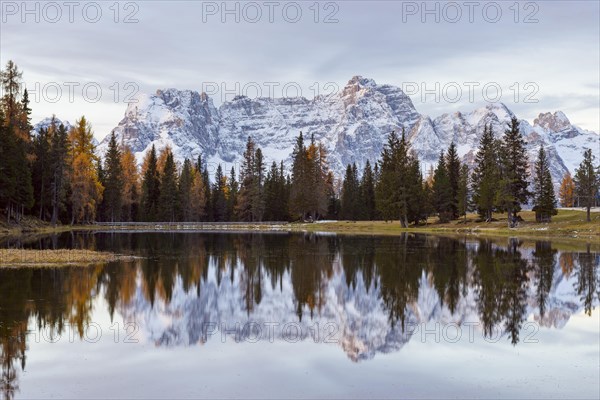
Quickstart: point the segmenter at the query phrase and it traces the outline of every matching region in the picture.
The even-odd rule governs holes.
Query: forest
[[[1,73],[2,96],[0,108],[0,212],[8,224],[18,224],[25,214],[54,225],[128,221],[223,221],[257,222],[266,221],[312,221],[323,219],[399,221],[403,227],[422,224],[432,217],[442,222],[466,218],[467,212],[476,211],[481,221],[492,221],[494,212],[507,213],[509,224],[517,224],[519,210],[532,206],[538,222],[549,222],[556,213],[559,201],[563,207],[585,207],[590,222],[590,210],[598,201],[600,168],[589,148],[582,156],[582,161],[573,178],[568,172],[562,180],[557,198],[553,184],[546,149],[540,147],[534,168],[530,171],[528,158],[518,120],[514,117],[503,133],[493,132],[491,126],[485,127],[473,165],[462,163],[454,143],[440,154],[437,164],[425,173],[404,132],[390,132],[380,158],[367,163],[363,171],[358,171],[356,164],[348,165],[344,177],[336,177],[329,168],[327,149],[312,136],[306,137],[299,131],[289,167],[275,161],[269,164],[252,138],[248,137],[240,168],[224,171],[220,164],[212,175],[203,157],[178,163],[170,147],[148,151],[140,168],[131,149],[121,144],[112,132],[105,156],[101,158],[94,145],[92,124],[82,115],[71,129],[55,122],[35,133],[31,121],[31,110],[27,90],[22,90],[22,73],[12,60]]]

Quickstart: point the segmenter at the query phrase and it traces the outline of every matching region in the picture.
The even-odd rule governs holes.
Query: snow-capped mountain
[[[241,95],[216,108],[208,95],[187,90],[159,90],[153,95],[143,94],[127,107],[124,118],[113,131],[120,142],[131,147],[141,164],[145,152],[155,145],[159,151],[169,144],[180,162],[185,158],[196,159],[201,152],[208,163],[236,164],[240,160],[248,135],[262,148],[267,160],[289,160],[297,136],[301,130],[308,139],[312,136],[323,143],[329,152],[330,167],[341,176],[348,163],[356,162],[361,169],[368,159],[373,162],[379,157],[388,134],[393,130],[400,132],[403,128],[422,162],[424,170],[436,161],[441,150],[445,150],[453,140],[457,144],[459,153],[464,160],[471,161],[485,125],[491,123],[497,136],[501,135],[513,114],[503,103],[493,103],[470,112],[445,114],[433,119],[417,112],[410,98],[398,87],[377,84],[371,79],[354,76],[340,92],[330,96],[318,96],[311,100],[302,97],[292,98],[249,98]],[[527,143],[531,163],[535,160],[540,145],[546,146],[550,159],[553,178],[556,184],[568,169],[572,174],[581,160],[584,148],[592,148],[596,156],[600,156],[600,135],[575,127],[562,112],[540,114],[532,124],[521,119],[521,128]],[[100,153],[105,152],[108,142],[108,136],[99,145]]]
[[[72,127],[69,121],[63,121],[58,118],[54,117],[49,117],[40,121],[32,127],[31,135],[37,135],[41,129],[45,129],[45,130],[49,129],[53,122],[57,128],[62,123],[68,132]]]

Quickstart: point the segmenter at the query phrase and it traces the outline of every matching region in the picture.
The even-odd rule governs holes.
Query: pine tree
[[[31,142],[30,132],[31,128],[29,115],[31,111],[28,106],[28,100],[25,92],[23,102],[19,102],[22,74],[14,63],[9,60],[5,70],[0,71],[0,81],[4,94],[1,104],[5,129],[4,134],[4,148],[5,156],[2,160],[4,173],[3,179],[6,185],[2,190],[6,193],[0,194],[6,209],[8,222],[13,218],[18,222],[25,211],[34,205],[33,189],[29,157]]]
[[[473,201],[481,217],[487,222],[492,221],[492,213],[494,210],[494,206],[499,178],[498,171],[498,161],[495,148],[497,143],[494,138],[491,126],[485,126],[476,156],[475,165],[472,176],[473,188]]]
[[[239,185],[237,181],[234,167],[231,167],[230,174],[228,182],[228,188],[227,209],[228,221],[236,221],[236,217],[235,210],[237,204],[239,192]]]
[[[445,162],[451,191],[451,207],[452,219],[458,218],[459,214],[458,206],[459,200],[458,198],[460,183],[461,163],[457,151],[455,143],[453,141],[449,147],[447,153]]]
[[[141,205],[142,219],[145,221],[157,221],[159,216],[160,179],[160,174],[158,170],[156,150],[153,144],[150,152],[147,153],[144,161],[142,185]]]
[[[58,128],[52,136],[49,157],[49,168],[51,173],[50,190],[50,195],[52,211],[51,222],[55,227],[59,219],[59,212],[65,208],[67,180],[69,173],[68,155],[70,151],[69,146],[68,132],[62,123]]]
[[[253,185],[251,190],[252,212],[252,221],[262,221],[265,209],[264,188],[263,189],[265,172],[264,162],[261,149],[257,148],[255,152],[254,161],[254,167],[253,176],[254,174]]]
[[[372,168],[370,163],[367,159],[363,173],[361,181],[360,188],[362,203],[362,208],[363,212],[361,214],[364,219],[373,221],[375,218],[376,207],[375,202],[375,181]]]
[[[35,208],[40,219],[45,220],[47,215],[49,205],[47,201],[49,197],[49,184],[51,171],[49,167],[49,163],[50,143],[53,133],[56,129],[54,119],[50,129],[41,129],[33,139],[33,153],[34,159],[32,165],[32,180]]]
[[[240,170],[240,187],[238,196],[238,200],[235,211],[237,218],[241,221],[252,221],[255,214],[253,211],[253,203],[256,187],[256,170],[255,166],[256,146],[251,137],[248,137],[245,150],[243,154],[243,159]]]
[[[179,178],[179,192],[178,196],[179,202],[180,219],[183,221],[192,221],[192,209],[191,204],[193,180],[193,169],[192,164],[189,159],[185,158]]]
[[[433,194],[433,204],[435,209],[438,214],[441,223],[448,222],[453,216],[453,206],[454,204],[452,190],[445,158],[443,153],[441,153],[435,170],[432,190]]]
[[[464,220],[466,224],[467,213],[470,207],[470,192],[469,187],[470,183],[469,178],[469,167],[464,163],[461,167],[459,179],[459,184],[457,196],[458,204],[458,212],[459,216],[464,216]]]
[[[556,205],[556,200],[548,160],[543,145],[541,145],[535,167],[534,184],[535,191],[534,193],[533,210],[535,213],[537,222],[550,222],[551,216],[557,214]]]
[[[361,205],[360,198],[360,188],[357,173],[357,167],[355,162],[352,165],[348,164],[342,187],[341,198],[341,218],[347,220],[357,220],[359,217],[359,209]]]
[[[165,221],[176,221],[178,213],[179,204],[178,195],[177,168],[175,164],[174,157],[172,151],[168,147],[163,150],[163,154],[166,153],[164,166],[161,174],[159,204],[161,220]]]
[[[289,204],[291,217],[295,220],[299,218],[303,220],[310,209],[310,194],[308,190],[309,186],[309,173],[307,153],[302,133],[300,132],[295,145],[292,156],[293,163],[292,168],[290,195],[290,200]]]
[[[499,184],[500,189],[497,193],[496,203],[499,209],[507,211],[508,215],[508,225],[512,227],[518,213],[521,209],[521,204],[526,203],[530,195],[528,188],[528,158],[523,138],[520,132],[518,120],[513,115],[509,127],[505,132],[502,145],[500,147],[500,170],[501,174]]]
[[[227,198],[226,194],[227,180],[223,173],[221,165],[219,164],[216,171],[215,178],[215,182],[212,189],[212,195],[211,195],[213,204],[212,208],[213,212],[214,221],[226,221],[227,213]]]
[[[103,185],[104,183],[103,205],[106,219],[112,222],[121,220],[121,214],[123,202],[123,172],[121,162],[122,155],[116,140],[115,132],[111,132],[108,148],[105,156],[104,175]]]
[[[559,194],[560,202],[563,207],[573,207],[575,203],[574,204],[575,196],[575,184],[572,178],[570,173],[567,171],[564,175],[560,185]]]
[[[98,159],[94,153],[93,136],[91,126],[84,117],[81,117],[69,134],[71,153],[71,175],[70,179],[72,212],[71,219],[71,223],[90,222],[95,221],[97,208],[99,204],[102,200],[103,188],[98,175]]]
[[[377,208],[382,218],[387,221],[396,219],[399,214],[399,193],[397,189],[398,185],[398,164],[397,160],[399,151],[400,143],[396,134],[393,130],[389,136],[386,144],[383,149],[381,157],[381,165],[379,178],[376,184],[376,202]]]
[[[595,206],[598,195],[599,183],[597,173],[594,166],[594,156],[592,153],[591,149],[586,149],[584,153],[584,159],[576,170],[575,177],[575,189],[579,205],[585,207],[587,212],[586,219],[589,223],[591,220],[591,207]]]

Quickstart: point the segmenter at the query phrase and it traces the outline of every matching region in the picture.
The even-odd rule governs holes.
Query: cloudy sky
[[[468,111],[491,101],[502,101],[520,117],[531,121],[541,112],[563,110],[575,125],[600,132],[600,9],[598,1],[480,2],[362,1],[316,2],[312,0],[292,2],[279,1],[235,2],[151,1],[113,2],[37,2],[5,1],[1,2],[0,61],[3,66],[12,58],[24,72],[23,77],[31,96],[34,122],[52,114],[72,122],[83,114],[91,120],[97,138],[105,136],[121,119],[131,94],[169,87],[210,92],[216,105],[238,93],[250,96],[294,96],[298,92],[308,98],[338,90],[355,74],[405,88],[420,112],[432,116],[458,109]]]

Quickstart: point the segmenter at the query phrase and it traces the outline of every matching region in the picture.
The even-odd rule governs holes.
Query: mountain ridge
[[[140,165],[144,155],[154,144],[158,150],[171,145],[177,161],[182,162],[184,158],[196,159],[200,153],[214,169],[217,163],[238,165],[249,135],[262,149],[268,162],[282,160],[288,164],[296,138],[300,131],[307,137],[323,142],[329,153],[330,166],[338,176],[342,176],[347,164],[355,161],[361,170],[368,159],[372,163],[378,158],[391,130],[404,131],[421,161],[424,172],[437,161],[440,151],[446,149],[453,140],[457,145],[459,154],[465,162],[472,163],[485,124],[491,124],[497,137],[503,133],[507,123],[514,114],[504,103],[491,103],[473,110],[445,113],[434,118],[419,113],[410,99],[400,88],[385,84],[378,84],[372,79],[354,75],[339,93],[327,96],[318,96],[311,100],[302,97],[280,98],[239,96],[216,107],[209,95],[191,90],[160,89],[154,94],[140,94],[137,98],[138,102],[129,104],[124,117],[113,130],[119,142],[131,146]],[[544,145],[549,156],[554,183],[557,185],[567,170],[573,173],[582,158],[583,148],[591,148],[596,156],[600,155],[598,134],[584,130],[572,124],[562,111],[539,113],[532,124],[523,119],[519,120],[532,165],[540,145]],[[97,147],[101,154],[105,153],[108,142],[108,134]]]

